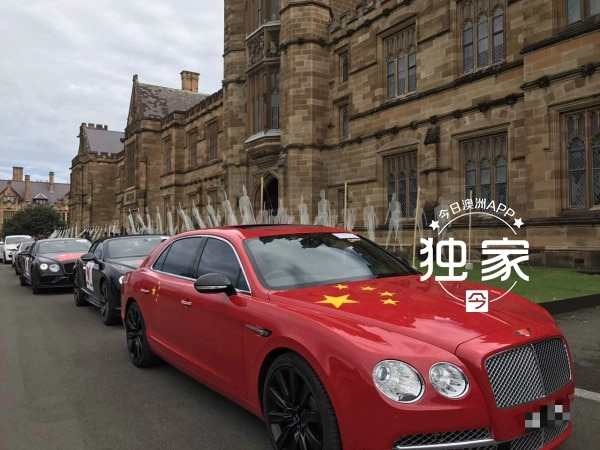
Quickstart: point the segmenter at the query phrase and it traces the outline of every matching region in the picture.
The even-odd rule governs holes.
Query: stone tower
[[[245,31],[246,21],[246,8],[244,0],[225,1],[224,10],[224,57],[223,100],[223,116],[220,125],[222,138],[220,147],[223,153],[223,165],[225,172],[222,189],[230,190],[236,186],[241,186],[245,181],[244,142],[247,128],[246,123],[247,114],[246,107],[246,81],[245,77],[246,63]]]
[[[281,145],[286,155],[286,174],[284,182],[286,196],[296,199],[302,194],[309,204],[309,212],[318,200],[318,193],[327,183],[326,154],[322,149],[326,141],[330,119],[329,102],[330,60],[327,44],[331,11],[329,7],[330,1],[310,2],[299,0],[282,0],[280,4],[281,30],[280,42],[281,52]]]

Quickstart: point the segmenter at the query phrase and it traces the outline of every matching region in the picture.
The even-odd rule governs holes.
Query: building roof
[[[29,203],[31,203],[34,198],[42,199],[44,198],[48,199],[47,204],[54,204],[65,198],[68,194],[70,190],[70,184],[66,183],[54,183],[53,188],[53,192],[50,192],[50,183],[47,181],[30,181]],[[4,192],[10,182],[12,188],[23,201],[25,200],[25,189],[26,181],[4,180],[0,180],[0,194]]]
[[[124,132],[111,131],[106,129],[101,129],[91,126],[86,126],[84,127],[87,138],[90,151],[99,153],[104,152],[111,154],[115,154],[121,152],[123,149],[122,139],[126,136]]]
[[[208,95],[192,91],[171,88],[139,83],[139,93],[141,101],[141,114],[143,119],[156,119],[160,120],[174,111],[186,111],[207,97]]]

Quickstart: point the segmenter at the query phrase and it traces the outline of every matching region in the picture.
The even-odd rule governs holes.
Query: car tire
[[[22,286],[26,286],[27,284],[26,280],[23,274],[21,273],[20,272],[19,277],[20,285]]]
[[[265,421],[272,444],[276,449],[299,448],[337,450],[342,449],[340,433],[335,413],[329,397],[321,381],[311,366],[302,358],[298,355],[293,353],[285,353],[277,358],[268,369],[265,379],[262,395],[262,403]]]
[[[128,354],[133,364],[138,367],[148,367],[154,365],[159,361],[157,356],[153,354],[148,344],[146,333],[146,326],[139,306],[134,301],[127,309],[125,320],[125,326]]]
[[[3,254],[3,263],[6,264],[4,265],[9,264],[10,261],[7,260],[7,258],[6,254]]]
[[[109,283],[105,280],[102,280],[100,284],[100,304],[101,302],[100,310],[102,321],[105,325],[110,326],[117,324],[119,321],[119,316],[115,312],[115,301],[112,297]]]
[[[85,298],[84,294],[81,288],[78,286],[77,281],[77,273],[75,273],[74,282],[74,299],[75,305],[79,307],[85,306],[89,305]]]
[[[35,294],[39,294],[41,290],[40,286],[40,282],[37,275],[36,274],[35,270],[31,269],[31,285],[32,293]]]

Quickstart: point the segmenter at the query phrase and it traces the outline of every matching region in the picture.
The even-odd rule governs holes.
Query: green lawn
[[[539,267],[533,267],[526,264],[520,266],[524,274],[529,276],[529,281],[525,281],[513,272],[510,278],[504,282],[498,278],[481,283],[481,263],[474,263],[473,269],[469,271],[467,280],[492,286],[507,289],[517,280],[516,286],[511,291],[537,303],[597,294],[600,294],[600,274],[586,274],[581,271],[574,269]],[[448,275],[448,270],[437,267],[433,270],[434,275]],[[417,262],[417,269],[425,273],[426,268],[420,268]]]

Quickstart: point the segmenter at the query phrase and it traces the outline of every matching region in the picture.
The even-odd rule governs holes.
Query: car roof
[[[236,236],[241,240],[259,237],[292,234],[327,233],[353,233],[343,229],[332,227],[328,227],[316,225],[274,224],[255,224],[253,225],[246,225],[230,226],[192,230],[181,233],[175,236],[192,236],[196,235],[209,234],[217,236]]]
[[[38,239],[36,242],[56,241],[84,241],[88,239],[83,238],[73,238],[65,237],[61,238],[57,237],[56,238],[52,238]]]
[[[133,238],[144,238],[161,237],[166,239],[170,236],[162,234],[133,234],[131,235],[125,235],[107,236],[103,236],[95,240],[94,239],[94,243],[98,243],[103,242],[109,240],[128,239]]]

